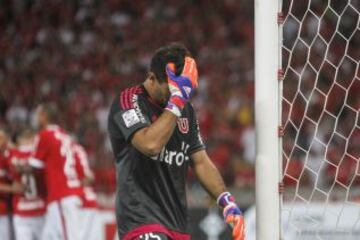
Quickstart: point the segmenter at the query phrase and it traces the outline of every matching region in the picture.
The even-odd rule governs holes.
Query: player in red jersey
[[[20,193],[24,191],[24,187],[20,184],[15,183],[11,184],[8,179],[9,173],[8,159],[10,155],[10,151],[7,134],[0,128],[0,232],[1,240],[11,240],[11,232],[9,214],[8,210],[9,208],[8,203],[10,194],[16,193]]]
[[[36,141],[34,155],[30,160],[31,167],[40,168],[44,168],[45,172],[45,178],[47,186],[47,200],[48,204],[43,235],[43,240],[77,240],[80,238],[79,233],[80,224],[79,219],[80,209],[82,204],[81,195],[81,182],[76,172],[74,155],[72,149],[72,138],[63,130],[59,126],[55,124],[58,119],[58,113],[57,106],[53,103],[47,103],[39,106],[37,110],[37,118],[39,126],[41,130]]]
[[[17,145],[16,148],[11,149],[9,159],[8,157],[9,174],[13,183],[20,183],[27,187],[24,193],[14,194],[12,199],[14,231],[16,239],[27,240],[40,240],[44,222],[44,216],[46,209],[46,205],[45,198],[46,196],[44,180],[44,171],[41,169],[32,169],[29,165],[29,158],[32,156],[34,135],[30,130],[25,130],[18,136],[16,141]]]
[[[74,154],[76,165],[76,169],[83,188],[82,197],[83,204],[81,211],[81,217],[82,227],[80,230],[81,240],[86,240],[93,236],[97,235],[101,228],[99,229],[100,225],[95,223],[96,216],[98,212],[97,196],[92,186],[94,179],[94,175],[89,165],[88,158],[87,154],[84,148],[78,143],[74,142],[73,147]]]

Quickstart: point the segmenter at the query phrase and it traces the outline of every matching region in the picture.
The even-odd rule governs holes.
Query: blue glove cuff
[[[178,117],[181,117],[181,109],[180,111],[179,107],[172,103],[168,103],[166,107],[165,106],[165,110],[168,110],[169,111]]]
[[[219,195],[217,199],[217,203],[220,207],[224,208],[231,203],[235,203],[235,198],[230,194],[232,193],[227,192],[223,192],[223,193]]]

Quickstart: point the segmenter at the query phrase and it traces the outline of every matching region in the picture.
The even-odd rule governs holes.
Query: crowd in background
[[[285,172],[285,183],[291,185],[308,186],[318,192],[322,191],[321,195],[329,193],[334,187],[344,190],[351,195],[352,186],[360,184],[359,171],[360,147],[360,73],[359,69],[360,53],[360,32],[358,24],[360,15],[360,6],[359,1],[307,1],[308,4],[300,1],[284,1],[284,43],[282,48],[283,58],[284,77],[283,81],[284,87],[282,102],[283,110],[282,114],[284,127],[283,148],[283,161]],[[310,195],[303,194],[303,199],[309,199]]]
[[[115,178],[112,154],[106,133],[108,108],[114,96],[120,89],[140,83],[145,79],[152,54],[159,47],[170,42],[177,41],[184,43],[192,52],[199,66],[200,84],[192,102],[197,111],[201,129],[209,154],[224,176],[227,184],[237,187],[254,186],[255,135],[254,128],[254,35],[253,1],[241,0],[214,1],[210,0],[186,1],[106,0],[59,1],[31,0],[3,0],[0,7],[0,123],[13,134],[26,125],[34,126],[33,116],[37,103],[50,100],[57,102],[62,112],[61,124],[84,145],[87,151],[98,182],[97,190],[110,193],[114,191]],[[360,83],[359,77],[360,35],[356,25],[359,14],[359,7],[354,0],[345,10],[341,2],[329,5],[320,1],[311,1],[310,7],[297,1],[289,7],[290,1],[284,1],[284,15],[291,13],[284,23],[284,39],[283,55],[285,74],[283,100],[285,133],[284,140],[284,159],[289,183],[300,177],[308,151],[320,160],[308,167],[308,178],[314,175],[311,170],[318,171],[326,155],[331,169],[332,157],[339,163],[343,156],[336,156],[335,146],[349,142],[343,149],[348,152],[346,159],[356,163],[360,153],[354,147],[359,145],[360,132],[359,127]],[[338,122],[338,134],[328,136],[337,117],[342,120]],[[317,133],[317,141],[312,145],[314,137],[313,133]],[[304,133],[296,139],[299,128]],[[334,27],[339,20],[339,28]],[[308,101],[310,107],[305,111]],[[330,148],[322,146],[329,143]],[[341,95],[343,101],[337,101]],[[344,101],[347,105],[342,109]]]
[[[201,131],[211,157],[221,171],[229,185],[242,186],[252,186],[254,182],[254,135],[253,112],[254,90],[253,57],[253,3],[249,1],[172,1],[118,0],[98,1],[94,0],[72,1],[13,1],[2,1],[0,11],[0,124],[14,135],[20,129],[29,125],[35,128],[33,119],[36,105],[43,101],[56,101],[62,112],[61,124],[85,146],[97,179],[97,190],[110,193],[114,191],[115,178],[112,154],[107,136],[107,113],[109,106],[115,95],[120,89],[145,81],[151,56],[156,49],[169,42],[178,41],[184,43],[190,50],[196,59],[199,67],[200,86],[192,102],[196,109],[200,121]]]

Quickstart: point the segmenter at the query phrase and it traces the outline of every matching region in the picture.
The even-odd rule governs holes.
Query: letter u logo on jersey
[[[181,133],[186,134],[189,132],[189,123],[187,118],[179,118],[177,122],[178,128]]]

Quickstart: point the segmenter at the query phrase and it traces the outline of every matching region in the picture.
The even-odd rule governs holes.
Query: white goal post
[[[277,17],[279,10],[279,0],[256,0],[255,3],[255,114],[256,136],[256,203],[256,236],[258,240],[280,240],[280,199],[278,190],[278,186],[280,177],[280,139],[278,136],[278,127],[280,123],[280,115],[278,70],[280,65],[279,38],[280,34],[277,22]]]

